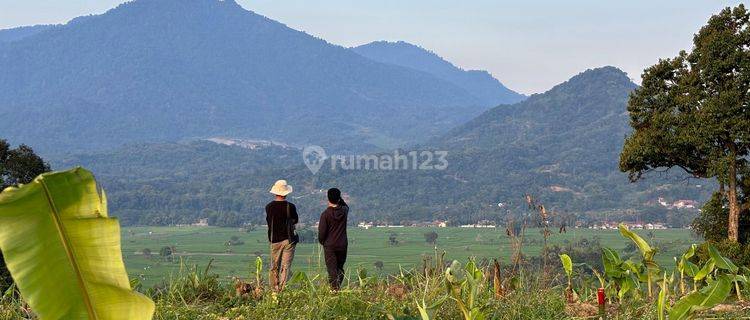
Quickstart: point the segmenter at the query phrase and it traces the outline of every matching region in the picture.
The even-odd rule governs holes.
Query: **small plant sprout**
[[[571,258],[566,254],[562,254],[558,257],[560,257],[563,268],[567,276],[567,282],[568,280],[567,286],[565,290],[565,296],[568,303],[574,303],[574,294],[572,286],[573,266]]]

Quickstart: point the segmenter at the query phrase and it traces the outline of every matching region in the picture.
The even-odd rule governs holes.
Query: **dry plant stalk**
[[[502,283],[501,274],[501,270],[500,265],[497,259],[493,259],[493,283],[495,298],[498,299],[503,297],[504,293],[504,289]]]

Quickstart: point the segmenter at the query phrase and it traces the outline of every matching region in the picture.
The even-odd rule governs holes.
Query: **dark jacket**
[[[329,249],[346,249],[348,245],[347,231],[346,230],[349,207],[347,206],[338,206],[336,207],[328,207],[321,215],[318,229],[319,241],[320,244]]]
[[[270,242],[275,243],[289,239],[289,235],[294,232],[294,226],[298,221],[298,216],[295,205],[286,201],[273,201],[268,203],[265,209],[266,211],[266,221],[268,225],[268,238]],[[287,205],[289,209],[289,216],[287,219]]]

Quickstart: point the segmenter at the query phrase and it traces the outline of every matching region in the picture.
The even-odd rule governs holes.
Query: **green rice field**
[[[122,232],[122,248],[126,266],[131,278],[139,278],[142,284],[147,287],[155,285],[177,273],[181,265],[204,267],[212,260],[211,270],[220,275],[223,280],[230,280],[234,277],[247,278],[251,276],[250,266],[259,254],[267,263],[269,250],[266,238],[266,229],[260,228],[250,231],[238,228],[190,227],[125,227]],[[346,269],[366,268],[370,274],[386,274],[398,271],[400,267],[412,268],[421,264],[423,255],[435,255],[435,247],[425,241],[424,233],[434,231],[438,233],[437,248],[440,252],[447,251],[446,260],[458,259],[464,261],[469,257],[482,258],[500,258],[502,263],[508,263],[512,250],[504,228],[424,228],[416,227],[363,229],[351,227],[349,231],[349,252]],[[637,230],[640,234],[653,243],[670,243],[657,254],[657,261],[663,264],[671,263],[673,257],[693,243],[699,243],[698,239],[693,238],[691,231],[683,229],[652,230],[652,232]],[[599,237],[602,245],[621,250],[630,242],[621,236],[617,230],[570,229],[566,233],[553,233],[548,240],[551,245],[587,238]],[[293,271],[325,272],[319,245],[310,243],[299,243],[293,264]],[[527,229],[523,251],[526,256],[540,255],[543,244],[540,229]],[[171,259],[160,257],[159,250],[166,246],[174,246],[175,252]],[[227,243],[234,236],[244,244],[228,246]],[[391,232],[395,233],[398,244],[391,246],[389,238]],[[382,271],[375,267],[375,261],[382,261]],[[146,248],[151,251],[150,257],[143,254]]]

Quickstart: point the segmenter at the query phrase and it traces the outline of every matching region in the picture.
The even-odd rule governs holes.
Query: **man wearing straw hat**
[[[288,185],[287,180],[277,180],[269,192],[275,195],[275,199],[266,205],[266,219],[268,226],[268,237],[270,244],[271,254],[270,283],[274,291],[279,291],[283,289],[287,281],[295,250],[299,238],[295,233],[294,225],[298,223],[298,216],[295,205],[286,200],[286,196],[293,191],[292,185]]]

